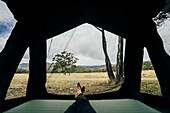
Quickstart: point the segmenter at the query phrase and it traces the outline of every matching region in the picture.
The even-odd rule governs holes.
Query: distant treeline
[[[142,70],[154,70],[154,68],[151,62],[152,61],[144,61],[143,63]]]
[[[29,70],[25,69],[18,68],[16,71],[16,73],[29,73]]]
[[[99,72],[106,72],[106,68],[95,68],[91,69],[83,66],[79,66],[73,65],[71,68],[67,69],[66,68],[66,73],[84,73]],[[153,66],[152,65],[151,61],[144,61],[143,63],[142,70],[154,70]],[[18,68],[16,71],[16,73],[29,73],[29,70],[25,69]],[[61,69],[50,69],[52,70],[48,71],[48,73],[63,73]],[[115,73],[116,70],[116,66],[114,65],[112,65],[112,68]]]
[[[66,68],[66,73],[85,73],[98,72],[106,72],[106,68],[96,68],[92,69],[82,66],[78,66],[75,65],[71,66],[71,68],[67,69]],[[61,69],[55,69],[57,70],[53,69],[53,70],[49,72],[54,73],[63,73]]]

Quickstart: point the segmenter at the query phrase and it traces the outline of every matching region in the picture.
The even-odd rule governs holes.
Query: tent
[[[28,46],[30,50],[30,55],[29,68],[30,72],[29,75],[29,79],[27,89],[27,99],[35,99],[42,98],[71,99],[71,95],[66,96],[62,95],[56,95],[48,94],[45,87],[46,79],[46,40],[54,36],[58,35],[79,25],[85,23],[89,23],[96,26],[100,27],[106,30],[116,34],[127,39],[126,43],[125,58],[125,68],[124,72],[125,76],[125,81],[119,91],[110,93],[95,95],[91,95],[87,98],[92,99],[97,99],[116,98],[125,97],[130,98],[139,97],[140,93],[141,71],[143,59],[143,48],[146,47],[154,67],[161,87],[161,91],[164,98],[170,98],[170,69],[169,71],[170,63],[170,58],[165,51],[163,47],[162,41],[158,33],[157,34],[156,26],[152,19],[154,17],[162,10],[169,12],[170,10],[169,6],[170,4],[169,0],[149,0],[151,1],[145,0],[138,1],[132,0],[119,0],[111,1],[107,0],[103,1],[93,0],[94,1],[87,0],[79,1],[75,0],[69,1],[65,0],[58,2],[54,1],[12,0],[3,0],[7,5],[18,21],[14,29],[3,50],[0,54],[0,101],[3,102],[5,98],[7,90],[9,86],[17,67],[19,64]]]

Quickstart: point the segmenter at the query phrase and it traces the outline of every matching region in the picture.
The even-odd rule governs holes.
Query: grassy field
[[[143,73],[141,74],[142,76],[142,78],[156,78],[156,75],[154,70],[146,70],[141,72]]]
[[[83,85],[86,86],[86,95],[93,94],[95,94],[107,92],[114,91],[118,90],[121,86],[121,82],[120,84],[110,83],[108,78],[107,73],[103,72],[105,73],[73,73],[65,75],[61,74],[47,74],[47,81],[46,86],[47,90],[49,93],[60,94],[68,95],[71,94],[75,94],[76,90],[76,83],[79,82]],[[8,99],[25,96],[26,94],[26,89],[28,78],[28,74],[16,74],[13,79],[9,88],[8,91],[6,99]],[[150,71],[143,71],[142,74],[142,78],[149,78],[146,80],[142,80],[141,87],[141,92],[156,95],[161,95],[160,90],[159,84],[157,80],[152,80],[152,79],[156,77],[154,71],[148,70]],[[148,80],[150,79],[151,77],[151,80]]]

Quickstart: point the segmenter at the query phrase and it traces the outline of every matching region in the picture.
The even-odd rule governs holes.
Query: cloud
[[[0,34],[4,32],[5,30],[6,32],[7,26],[3,25],[0,25]]]
[[[15,22],[14,21],[9,23],[3,22],[1,20],[0,25],[0,35],[2,35],[6,33],[10,34],[13,29],[15,25]]]
[[[2,22],[0,22],[0,52],[1,52],[5,45],[7,40],[9,37],[13,28],[11,25],[3,23],[2,25]]]
[[[4,47],[7,40],[11,33],[11,32],[15,25],[16,21],[13,16],[12,14],[6,5],[6,4],[1,1],[0,2],[0,53]]]
[[[7,38],[0,38],[0,53],[4,47],[7,40]]]
[[[101,60],[94,58],[92,58],[88,56],[84,56],[80,54],[78,57],[80,60],[78,60],[76,64],[79,65],[87,65],[85,66],[90,65],[96,65],[105,64],[105,62],[103,58],[102,60],[100,59]]]
[[[0,22],[10,23],[10,22],[15,20],[13,15],[7,6],[4,2],[0,1]]]
[[[15,25],[16,21],[14,18],[13,14],[11,12],[8,8],[6,4],[4,2],[0,1],[0,30],[2,33],[2,29],[4,31],[13,29],[14,25]]]
[[[0,22],[0,51],[2,51],[3,47],[4,47],[6,42],[10,35],[12,30],[14,27],[15,23],[10,22],[12,23],[10,23]]]
[[[90,65],[99,64],[102,63],[103,65],[105,60],[102,45],[102,41],[101,32],[99,31],[91,25],[89,24],[84,24],[82,25],[77,27],[75,32],[69,44],[68,43],[67,51],[72,53],[81,60],[78,61],[78,64],[87,65],[87,64]],[[74,29],[71,30],[54,38],[53,37],[53,41],[50,52],[48,55],[48,61],[50,61],[54,55],[64,50],[65,47],[70,37],[74,31]],[[108,53],[113,64],[116,60],[117,46],[117,37],[119,37],[115,35],[106,31],[106,37],[108,49]],[[49,48],[50,41],[52,40],[48,40],[48,46]]]

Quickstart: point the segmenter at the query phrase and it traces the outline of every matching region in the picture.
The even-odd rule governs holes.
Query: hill
[[[105,68],[107,66],[105,65],[87,65],[89,66],[85,65],[78,65],[81,66],[85,67],[89,69],[94,69]],[[21,63],[18,67],[18,68],[23,69],[29,69],[29,63]],[[47,68],[50,64],[51,63],[47,63]],[[112,63],[112,65],[113,65],[113,64]]]
[[[94,65],[90,66],[82,66],[87,68],[89,69],[93,69],[100,68],[105,68],[107,66],[105,65]]]
[[[28,71],[29,67],[29,63],[23,63],[19,64],[18,68],[21,69],[27,69]],[[47,62],[47,67],[49,67],[50,63]]]
[[[29,63],[23,63],[19,64],[18,68],[23,69],[29,69]]]

